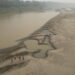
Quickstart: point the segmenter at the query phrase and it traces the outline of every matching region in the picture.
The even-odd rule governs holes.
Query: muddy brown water
[[[49,11],[45,12],[34,12],[22,13],[8,14],[0,14],[0,50],[2,48],[6,48],[11,46],[15,46],[13,45],[17,44],[15,41],[20,39],[26,37],[32,33],[36,30],[40,28],[42,26],[50,19],[54,17],[58,14],[58,12],[52,11]]]

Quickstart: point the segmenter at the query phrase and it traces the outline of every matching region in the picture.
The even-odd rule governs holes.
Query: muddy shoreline
[[[57,34],[52,31],[49,31],[48,27],[49,28],[48,26],[51,25],[48,23],[51,23],[55,21],[59,16],[60,18],[60,14],[56,16],[50,20],[39,29],[34,32],[29,36],[19,40],[17,40],[15,41],[19,43],[18,44],[14,46],[8,48],[0,49],[0,63],[5,62],[8,60],[11,60],[9,59],[14,58],[14,56],[18,57],[19,56],[28,56],[29,55],[35,58],[44,59],[47,57],[48,57],[48,53],[50,50],[54,50],[57,49],[55,45],[51,42],[51,36],[55,36]],[[31,41],[29,40],[37,41],[38,49],[41,45],[41,49],[31,50],[30,51],[25,43],[25,41],[27,41],[28,40]],[[6,72],[10,70],[15,66],[16,67],[15,65],[18,65],[19,66],[18,62],[17,64],[13,65],[7,65],[3,67],[0,67],[0,71],[1,69],[0,74],[1,74]],[[14,54],[13,56],[12,53],[17,51],[17,53],[20,49],[24,48],[25,48],[25,51],[18,53]],[[49,48],[44,50],[42,48],[45,46],[51,46]],[[46,39],[47,37],[47,41],[45,41]],[[25,63],[24,61],[22,65]]]
[[[40,45],[39,40],[35,38],[33,38],[33,35],[37,34],[39,32],[44,30],[44,28],[46,28],[48,24],[48,22],[51,22],[60,15],[60,14],[56,16],[50,20],[39,29],[34,32],[30,35],[29,36],[19,40],[17,40],[15,41],[19,43],[18,44],[14,46],[2,49],[0,49],[0,54],[2,55],[3,54],[4,55],[9,54],[15,51],[17,51],[22,48],[26,48],[25,43],[24,45],[24,41],[29,40],[27,39],[37,40],[39,45]],[[53,46],[55,48],[53,44],[51,43]]]

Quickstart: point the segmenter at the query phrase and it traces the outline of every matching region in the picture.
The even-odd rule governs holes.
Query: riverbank
[[[7,48],[1,49],[0,50],[0,62],[2,65],[0,67],[1,71],[0,74],[9,71],[7,70],[11,70],[9,69],[13,67],[13,65],[12,63],[12,66],[10,62],[12,58],[14,59],[15,55],[17,57],[22,56],[26,57],[27,56],[35,57],[36,58],[40,58],[38,59],[42,58],[46,58],[48,55],[48,51],[54,49],[54,47],[52,47],[52,45],[50,41],[46,42],[48,43],[44,43],[43,44],[44,40],[43,41],[41,44],[39,41],[39,39],[36,39],[32,37],[32,35],[29,36],[31,37],[24,38],[26,39],[23,41],[24,40],[18,41],[17,40],[18,44]],[[50,36],[44,35],[49,39]],[[21,63],[24,62],[23,60]],[[2,69],[7,68],[4,70]],[[16,64],[17,63],[14,64],[15,66]],[[43,38],[45,39],[47,38]]]
[[[37,30],[41,27],[49,20],[56,16],[58,14],[60,14],[58,12],[54,11],[47,11],[45,12],[35,12],[21,13],[16,13],[8,14],[10,13],[6,14],[0,14],[0,37],[1,35],[0,40],[1,43],[0,44],[0,49],[5,48],[11,47],[12,46],[17,45],[17,44],[16,40],[29,36],[29,35]]]
[[[13,49],[8,51],[7,53],[10,58],[10,56],[11,54],[14,59],[14,56],[20,56],[24,55],[25,59],[26,60],[30,60],[30,61],[26,66],[18,68],[19,69],[15,69],[16,68],[19,66],[15,64],[12,65],[16,65],[14,69],[13,70],[12,66],[8,65],[8,66],[12,68],[10,72],[10,70],[8,70],[8,67],[5,66],[5,68],[7,68],[7,71],[3,70],[4,67],[0,67],[1,71],[0,73],[4,75],[28,75],[26,74],[33,75],[51,75],[49,74],[54,75],[75,75],[75,65],[74,67],[75,62],[74,57],[75,59],[75,20],[74,22],[75,17],[74,14],[75,16],[75,11],[67,11],[60,13],[60,14],[51,20],[49,21],[41,28],[28,37],[20,40],[19,41],[18,40],[19,44],[17,47],[21,48],[19,50],[18,48],[13,50]],[[9,59],[8,59],[4,62],[8,61],[7,62],[11,60]],[[27,61],[23,61],[20,63],[24,62],[24,63]],[[19,63],[18,63],[16,64],[21,64]],[[12,52],[9,52],[10,51]],[[5,73],[2,73],[3,72]]]

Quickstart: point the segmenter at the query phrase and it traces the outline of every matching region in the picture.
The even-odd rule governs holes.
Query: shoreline
[[[44,75],[42,74],[49,75],[49,74],[56,75],[54,74],[58,75],[59,73],[59,75],[63,74],[61,75],[65,74],[65,75],[67,74],[72,75],[70,74],[75,74],[75,65],[74,67],[75,62],[74,57],[75,59],[75,34],[74,36],[75,32],[75,19],[74,21],[75,17],[75,13],[73,10],[73,12],[71,11],[67,11],[69,12],[64,12],[59,15],[52,20],[47,23],[46,22],[47,28],[46,26],[44,27],[40,30],[31,36],[34,40],[38,39],[40,40],[39,43],[40,43],[39,47],[42,46],[42,48],[41,49],[37,49],[36,53],[34,49],[33,53],[32,50],[29,56],[28,54],[27,57],[25,56],[26,59],[24,60],[29,59],[32,61],[30,62],[29,63],[27,67],[25,66],[24,65],[24,69],[21,65],[22,69],[22,70],[18,68],[19,69],[15,69],[17,70],[13,72],[13,71],[12,67],[15,65],[11,65],[10,67],[10,71],[8,68],[8,73],[5,72],[3,73],[8,75],[10,74],[14,75],[13,74],[15,75],[19,73],[20,72],[24,75],[30,74],[34,75],[32,74],[36,75],[34,74]],[[47,49],[43,49],[47,46],[51,46],[51,44],[49,42],[50,39],[51,41],[56,48],[57,49],[52,49],[53,47],[50,49],[51,48]],[[31,40],[27,40],[30,41],[30,45],[33,46],[32,44],[33,44],[34,42],[34,46],[38,47],[35,45],[37,42],[30,39]],[[2,68],[0,68],[2,72],[7,68],[9,67],[5,67],[1,69]],[[46,59],[44,56],[48,56],[47,57]],[[40,37],[42,37],[43,38],[41,40]],[[17,65],[19,65],[18,62]],[[17,68],[17,67],[18,66],[14,67]],[[45,58],[41,58],[43,57],[44,57]],[[45,37],[43,37],[41,36],[43,36]],[[45,38],[47,37],[47,39]],[[25,42],[24,44],[26,44]],[[48,36],[49,35],[51,36]],[[43,39],[45,40],[42,40]],[[31,42],[32,40],[32,43]],[[29,46],[29,43],[28,44]],[[25,61],[24,62],[25,64]],[[46,37],[45,36],[46,35]]]
[[[59,12],[58,14],[51,19],[50,19],[42,26],[41,27],[30,34],[29,35],[29,36],[23,38],[15,41],[15,42],[19,44],[18,42],[25,40],[30,39],[32,35],[36,34],[36,32],[37,32],[43,28],[45,25],[46,27],[46,23],[52,20],[60,14]],[[12,47],[16,46],[18,44],[8,47],[4,48],[0,48],[0,50],[2,50]]]
[[[8,57],[9,57],[9,55],[13,52],[20,50],[22,48],[26,48],[27,50],[27,48],[24,43],[24,41],[28,40],[29,39],[38,41],[38,45],[43,45],[41,44],[45,45],[44,44],[39,42],[39,39],[38,39],[31,37],[37,33],[37,32],[42,31],[43,31],[43,29],[49,21],[51,21],[57,17],[59,16],[59,14],[57,15],[51,19],[46,22],[41,28],[35,31],[27,37],[26,37],[22,39],[21,38],[19,42],[19,40],[15,41],[19,43],[17,45],[6,48],[0,49],[0,54],[3,55],[4,55],[4,59],[3,60]],[[54,47],[52,48],[56,49],[51,42],[49,43]],[[49,35],[48,37],[50,37]],[[6,55],[7,55],[7,56],[6,57]],[[1,60],[0,59],[0,61],[1,61]]]
[[[39,31],[43,30],[43,27],[45,27],[47,23],[52,21],[62,13],[59,12],[58,14],[51,19],[50,19],[42,26],[38,29],[33,32],[28,36],[24,38],[17,40],[16,41],[16,42],[21,41],[27,40],[28,39],[33,35],[37,33]]]
[[[23,39],[21,39],[21,41],[19,41],[18,44],[12,47],[6,48],[5,49],[2,49],[0,50],[0,54],[2,54],[2,56],[0,56],[1,59],[0,60],[0,63],[5,62],[8,60],[15,57],[14,56],[17,56],[18,57],[18,56],[24,55],[24,56],[27,56],[30,55],[31,57],[33,57],[33,58],[37,58],[37,59],[45,59],[46,57],[48,57],[48,53],[50,50],[55,50],[57,48],[53,45],[53,43],[51,42],[51,39],[50,39],[51,36],[50,35],[56,35],[54,33],[50,32],[50,34],[47,35],[46,33],[45,35],[42,35],[44,37],[42,42],[40,42],[40,39],[36,38],[38,36],[40,35],[38,33],[40,32],[40,33],[44,31],[44,29],[43,28],[45,28],[45,26],[47,25],[47,23],[53,21],[55,18],[59,16],[59,14],[57,16],[54,17],[52,19],[47,22],[46,22],[46,24],[45,24],[39,29],[32,33],[31,35]],[[26,40],[34,40],[37,41],[38,44],[37,44],[39,48],[40,46],[42,46],[41,50],[38,49],[37,50],[29,50],[25,44],[25,43],[24,43]],[[26,49],[26,51],[21,52],[16,54],[17,54],[11,55],[13,52],[17,51],[18,52],[20,49],[25,48]],[[44,41],[47,36],[49,40],[48,42],[49,44],[45,44]],[[42,49],[44,46],[49,46],[49,48],[44,50]],[[0,67],[0,70],[2,68],[2,71],[3,71],[3,68],[2,67]],[[13,66],[13,65],[10,65]],[[5,67],[8,68],[8,67]],[[11,69],[12,67],[10,68]],[[3,56],[3,58],[2,57]],[[47,29],[46,29],[47,30]],[[38,34],[38,35],[37,34]],[[28,51],[27,50],[28,50]],[[41,54],[42,54],[42,55]],[[19,65],[19,64],[18,64]]]
[[[2,29],[0,30],[1,36],[1,40],[0,38],[1,44],[0,45],[0,49],[9,47],[13,46],[17,44],[16,40],[18,40],[24,38],[28,36],[32,33],[37,30],[42,26],[50,19],[56,15],[58,14],[58,12],[53,11],[51,12],[36,13],[30,13],[26,14],[26,13],[21,14],[17,14],[9,16],[5,19],[2,19],[0,22],[0,24],[2,24],[1,28],[2,26]],[[27,20],[26,18],[27,16]],[[11,27],[12,25],[12,29]],[[9,31],[10,29],[10,33]],[[4,36],[5,34],[5,38]]]

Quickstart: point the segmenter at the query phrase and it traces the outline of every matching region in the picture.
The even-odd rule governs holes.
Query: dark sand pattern
[[[25,66],[30,62],[28,61],[24,62],[22,62],[20,63],[7,65],[3,67],[0,67],[0,74],[3,74],[1,73],[7,72],[13,69],[18,69]]]

